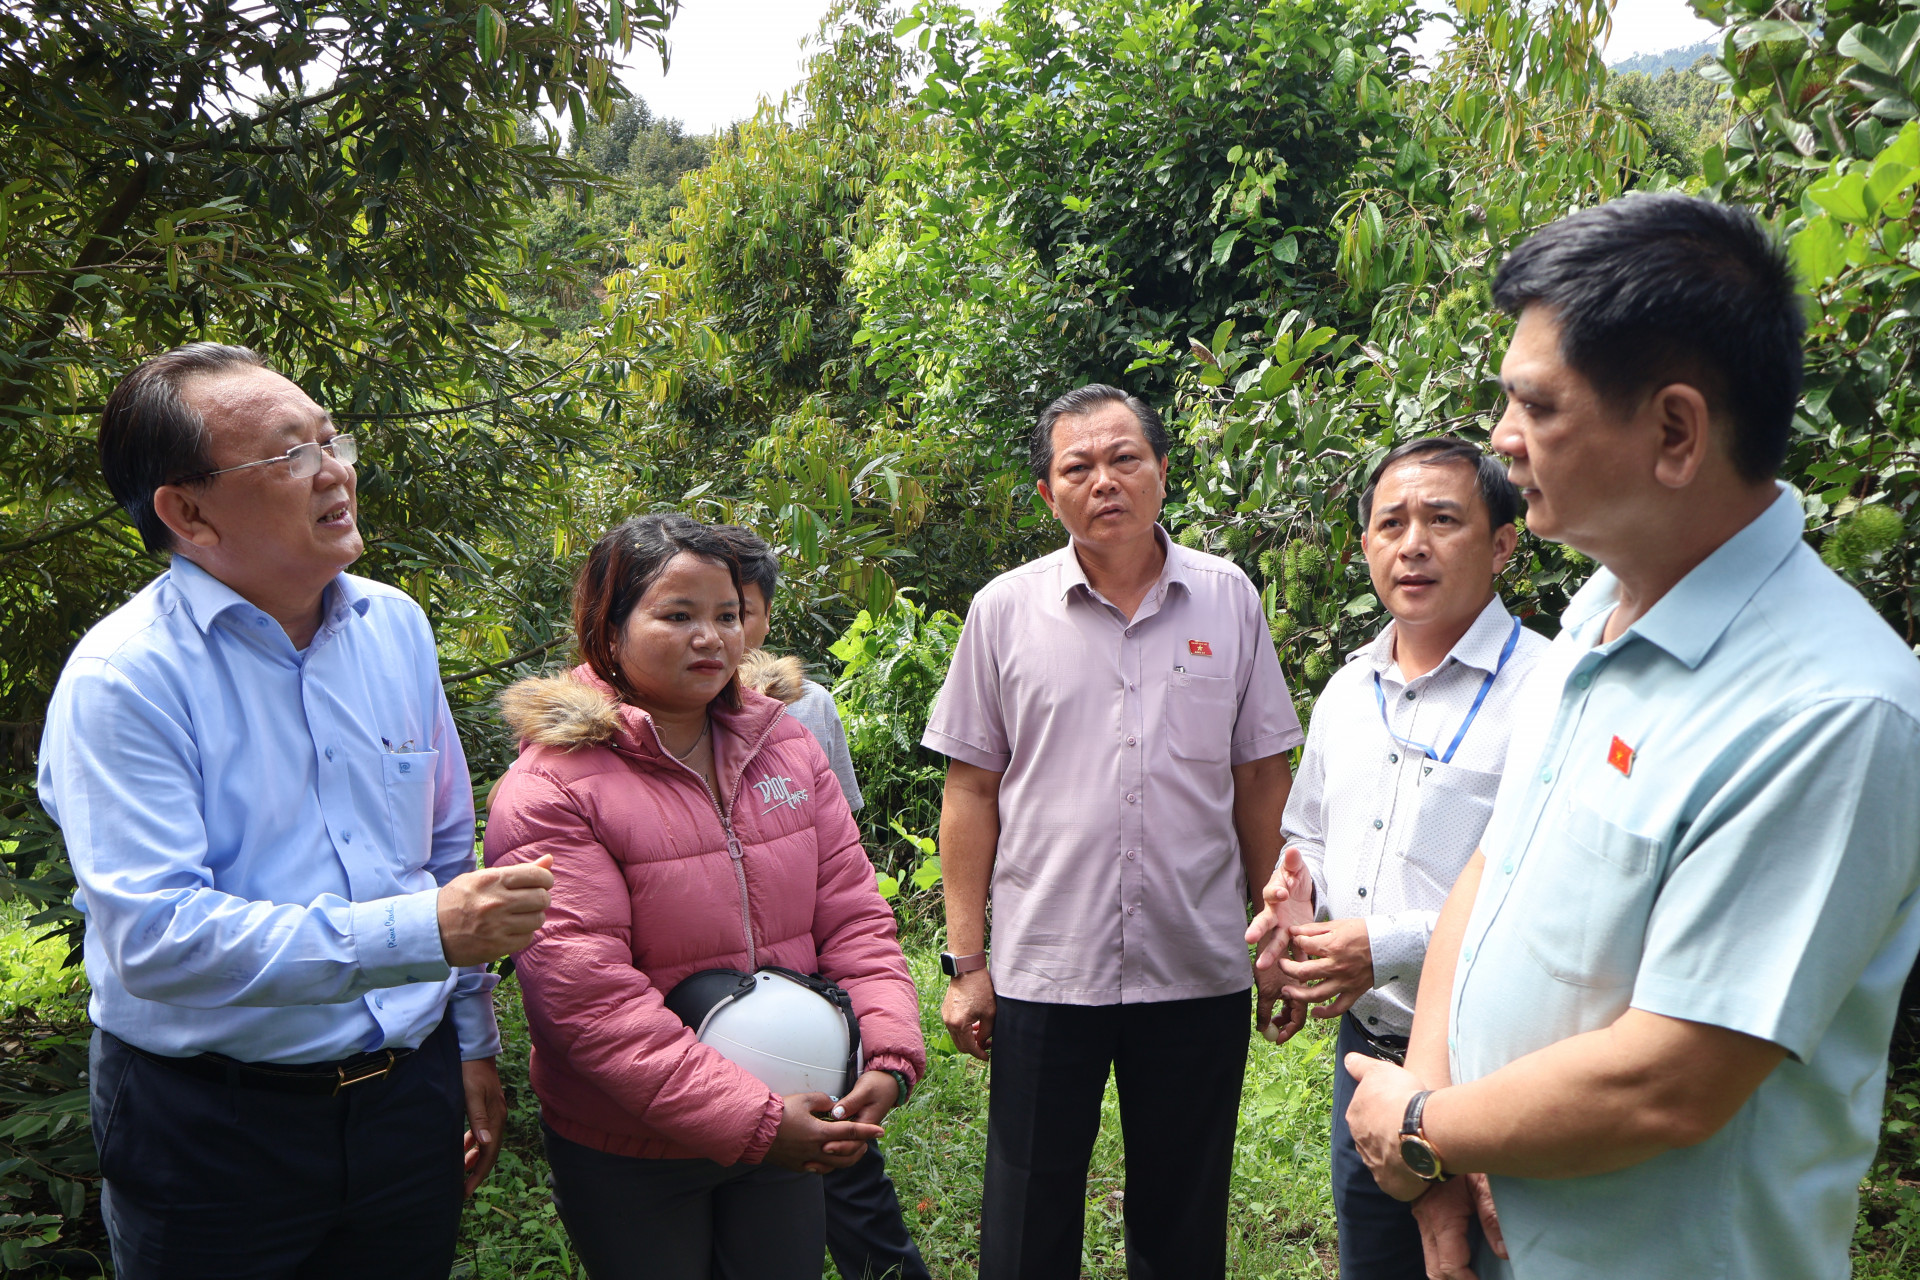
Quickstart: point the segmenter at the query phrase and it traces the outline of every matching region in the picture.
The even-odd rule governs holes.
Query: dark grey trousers
[[[1042,1003],[999,997],[994,1027],[980,1263],[980,1280],[1076,1280],[1080,1277],[1087,1176],[1109,1070],[1116,1078],[1126,1160],[1125,1215],[1126,1265],[1131,1280],[1225,1280],[1229,1190],[1238,1111],[1252,1022],[1248,992],[1228,996],[1153,1003],[1092,1006]]]
[[[609,1154],[569,1141],[543,1125],[545,1147],[554,1183],[554,1200],[575,1252],[594,1280],[819,1280],[825,1256],[825,1215],[821,1177],[764,1164],[723,1166],[706,1159],[646,1159]]]

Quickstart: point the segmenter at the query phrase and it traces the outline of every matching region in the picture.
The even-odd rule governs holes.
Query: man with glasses
[[[542,866],[474,871],[471,790],[425,615],[403,592],[343,572],[364,550],[356,522],[355,445],[304,392],[246,349],[200,342],[148,360],[110,395],[99,431],[103,474],[151,553],[172,555],[169,569],[85,636],[70,658],[51,700],[40,756],[39,794],[63,829],[80,889],[94,1034],[89,1085],[114,1265],[122,1280],[272,1276],[446,1277],[451,1267],[461,1201],[493,1166],[505,1121],[487,962],[524,947],[542,920],[552,875]]]

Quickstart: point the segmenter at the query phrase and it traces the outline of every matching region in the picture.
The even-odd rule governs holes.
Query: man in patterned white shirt
[[[1355,1084],[1342,1064],[1349,1051],[1398,1060],[1404,1055],[1424,954],[1440,906],[1477,845],[1490,814],[1508,746],[1510,710],[1526,673],[1549,643],[1506,612],[1492,582],[1515,550],[1518,494],[1495,458],[1456,436],[1434,436],[1401,444],[1377,466],[1360,500],[1364,547],[1375,592],[1393,621],[1334,675],[1316,704],[1301,766],[1282,821],[1286,851],[1248,940],[1266,940],[1260,967],[1278,963],[1290,981],[1285,998],[1313,1003],[1315,1017],[1340,1017],[1332,1137],[1333,1184],[1343,1280],[1414,1280],[1425,1275],[1420,1232],[1410,1206],[1382,1192],[1355,1148],[1344,1118]],[[1313,884],[1317,921],[1291,927],[1291,958],[1281,957],[1276,919],[1288,880],[1304,866]]]

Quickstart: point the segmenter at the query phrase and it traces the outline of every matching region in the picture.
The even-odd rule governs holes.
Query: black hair
[[[630,704],[637,699],[620,666],[619,651],[626,623],[637,605],[675,557],[686,552],[724,565],[737,590],[742,579],[729,542],[715,526],[707,525],[677,512],[630,518],[607,532],[592,547],[576,578],[573,600],[573,620],[578,648],[591,670]],[[739,706],[737,677],[716,698],[730,709]]]
[[[742,585],[751,584],[759,587],[766,607],[771,610],[781,573],[780,558],[767,541],[750,528],[736,525],[711,526],[730,546]]]
[[[1753,483],[1772,478],[1785,460],[1802,379],[1805,316],[1786,251],[1749,210],[1671,193],[1630,195],[1565,217],[1538,232],[1505,259],[1494,281],[1493,301],[1510,315],[1538,305],[1559,323],[1561,357],[1615,405],[1630,402],[1660,386],[1686,381],[1731,422],[1730,454],[1740,476]]]
[[[172,548],[173,534],[154,511],[153,494],[164,485],[201,482],[210,466],[206,425],[201,415],[180,394],[180,387],[192,377],[249,367],[270,368],[260,355],[245,347],[205,342],[186,345],[146,360],[120,380],[107,399],[98,435],[102,471],[110,493],[126,512],[149,552],[160,554]]]
[[[1371,472],[1359,500],[1359,511],[1362,527],[1369,525],[1378,484],[1389,469],[1405,461],[1416,460],[1422,465],[1463,464],[1474,470],[1481,499],[1489,516],[1491,529],[1515,523],[1519,513],[1520,496],[1505,467],[1498,459],[1470,441],[1449,434],[1416,438],[1393,448]]]
[[[1093,383],[1072,390],[1055,399],[1040,414],[1030,438],[1030,463],[1036,481],[1048,481],[1054,453],[1053,430],[1058,418],[1086,413],[1105,403],[1124,404],[1136,418],[1157,461],[1166,458],[1170,448],[1170,437],[1159,414],[1143,400],[1119,388],[1107,384]]]

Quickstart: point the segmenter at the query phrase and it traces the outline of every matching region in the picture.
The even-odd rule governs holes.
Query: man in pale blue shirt
[[[120,1280],[272,1276],[446,1277],[451,1265],[461,1201],[496,1160],[504,1121],[488,961],[524,947],[541,921],[552,876],[543,867],[474,871],[471,791],[425,615],[403,592],[341,572],[359,556],[353,444],[302,391],[244,348],[197,344],[146,361],[113,391],[99,434],[104,475],[151,551],[174,553],[170,569],[88,633],[71,656],[52,697],[40,757],[40,797],[62,827],[78,883],[95,1034],[90,1077],[105,1215]]]
[[[1920,936],[1920,664],[1902,640],[1805,544],[1799,499],[1772,479],[1786,454],[1800,384],[1802,311],[1786,255],[1747,212],[1677,195],[1635,196],[1572,215],[1524,244],[1501,266],[1493,296],[1519,319],[1501,374],[1510,403],[1493,438],[1528,503],[1529,527],[1601,562],[1530,681],[1487,834],[1435,924],[1406,1067],[1350,1058],[1360,1082],[1349,1116],[1356,1143],[1386,1190],[1417,1202],[1432,1276],[1798,1280],[1847,1277],[1859,1182],[1874,1153],[1895,1007]],[[1494,1239],[1467,1259],[1475,1190]]]

